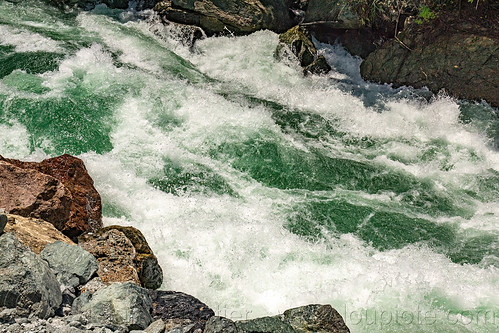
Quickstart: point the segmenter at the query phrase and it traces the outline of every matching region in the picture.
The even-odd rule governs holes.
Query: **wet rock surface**
[[[278,32],[282,32],[290,28],[293,24],[293,17],[289,10],[292,1],[288,0],[236,0],[232,1],[216,0],[173,0],[169,1],[161,1],[156,5],[155,10],[161,15],[174,22],[199,26],[209,35],[224,33],[245,34],[253,32],[258,30],[267,29]]]
[[[300,64],[304,69],[304,73],[321,74],[326,73],[332,69],[327,62],[323,55],[319,54],[312,41],[310,33],[304,28],[299,26],[295,26],[279,36],[279,44],[276,50],[276,57],[279,59],[287,56],[289,50],[298,60]]]

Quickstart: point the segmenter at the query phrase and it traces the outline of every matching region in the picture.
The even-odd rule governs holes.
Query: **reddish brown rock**
[[[97,258],[99,265],[99,269],[98,274],[101,278],[103,282],[125,282],[129,281],[134,282],[148,289],[156,289],[161,286],[163,278],[163,274],[156,257],[153,253],[142,233],[137,229],[133,227],[115,226],[109,226],[99,230],[95,233],[83,235],[78,238],[80,246],[91,253]]]
[[[39,254],[44,249],[46,245],[58,241],[62,241],[70,244],[74,244],[69,238],[64,235],[50,223],[40,219],[28,218],[15,215],[7,215],[8,219],[5,228],[5,232],[13,232],[19,241],[26,246],[28,246],[34,253]]]
[[[119,282],[132,282],[141,285],[136,265],[136,251],[131,241],[122,232],[112,229],[110,230],[102,230],[96,233],[91,233],[83,235],[78,238],[78,244],[85,250],[89,252],[96,257],[99,266],[97,274],[104,283]]]
[[[53,177],[39,172],[35,170],[26,170],[16,166],[8,162],[0,160],[0,183],[1,187],[0,202],[0,207],[5,208],[6,212],[27,217],[31,217],[40,218],[50,222],[59,230],[63,229],[70,216],[70,210],[73,197],[67,188],[59,181]]]
[[[4,169],[0,177],[9,171],[5,163],[9,163],[14,166],[26,170],[25,175],[17,170],[16,176],[21,178],[14,182],[18,191],[32,193],[31,195],[37,198],[38,211],[34,212],[28,205],[25,209],[17,209],[13,211],[5,207],[9,212],[24,216],[38,217],[53,223],[55,227],[66,235],[73,239],[82,233],[95,231],[102,227],[102,209],[100,196],[96,190],[82,160],[66,154],[39,162],[24,162],[12,159],[6,159],[0,156],[0,161],[3,161]],[[69,193],[70,201],[61,199],[64,205],[63,209],[53,203],[43,204],[47,199],[52,199],[53,188],[61,185],[65,189],[64,193]],[[47,185],[38,188],[39,194],[33,188],[31,178],[44,180]],[[16,201],[17,192],[11,192],[11,200]],[[7,182],[3,187],[9,191],[10,186]],[[3,204],[2,198],[0,196],[0,207],[7,206]],[[55,207],[59,210],[54,212]],[[43,211],[47,208],[47,212]]]

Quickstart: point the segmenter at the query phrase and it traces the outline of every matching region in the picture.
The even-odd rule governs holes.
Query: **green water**
[[[486,104],[457,101],[441,95],[428,98],[428,92],[370,84],[359,79],[358,62],[339,47],[322,46],[334,70],[327,76],[302,77],[295,61],[279,62],[272,57],[279,37],[269,31],[238,38],[211,38],[199,41],[193,49],[181,44],[173,27],[162,28],[150,13],[110,10],[101,5],[91,12],[63,12],[37,1],[0,2],[0,155],[34,161],[68,152],[83,158],[103,199],[104,223],[138,226],[146,235],[166,273],[163,288],[185,291],[201,298],[219,314],[238,319],[278,313],[306,303],[329,303],[336,307],[354,332],[496,332],[499,328],[499,245],[498,237],[499,195],[499,112]]]

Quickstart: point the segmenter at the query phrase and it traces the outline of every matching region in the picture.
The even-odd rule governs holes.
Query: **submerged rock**
[[[45,318],[53,315],[62,301],[62,297],[59,284],[54,274],[45,262],[18,241],[16,237],[11,232],[0,236],[0,273],[0,309],[5,308],[16,308],[20,314],[25,315],[32,314],[41,318]]]
[[[96,272],[98,268],[97,261],[93,255],[76,245],[72,245],[60,241],[50,244],[48,244],[40,254],[41,258],[47,262],[52,270],[56,272],[57,279],[61,284],[75,288],[80,285],[85,284]]]
[[[133,283],[114,283],[104,288],[97,290],[94,294],[85,293],[76,298],[73,304],[72,312],[83,314],[90,322],[117,326],[124,325],[130,330],[147,328],[152,322],[152,318],[150,314],[152,303],[148,290],[140,287]]]
[[[70,239],[59,231],[50,223],[40,219],[28,218],[17,215],[13,215],[7,214],[8,221],[4,231],[14,233],[20,242],[31,249],[35,254],[40,254],[47,244],[53,243],[57,241],[61,241],[70,244],[74,244]]]
[[[311,40],[311,36],[307,30],[299,26],[295,26],[279,36],[279,44],[276,50],[276,57],[281,58],[286,57],[288,48],[293,55],[297,57],[300,64],[304,69],[304,73],[323,74],[331,70],[331,68],[327,62],[323,55],[319,55],[317,50]]]
[[[235,0],[231,1],[219,0],[166,0],[158,3],[154,9],[161,15],[167,19],[174,22],[198,26],[202,28],[208,35],[230,32],[236,34],[246,34],[260,30],[266,29],[278,32],[282,32],[290,28],[293,24],[293,17],[289,9],[292,2],[291,0]]]
[[[39,162],[24,162],[12,159],[6,159],[0,156],[0,178],[3,182],[5,194],[0,197],[0,207],[5,207],[7,212],[23,216],[40,218],[53,224],[59,230],[69,237],[74,239],[82,233],[95,231],[102,227],[102,209],[100,196],[93,185],[93,181],[89,175],[82,160],[66,154]]]

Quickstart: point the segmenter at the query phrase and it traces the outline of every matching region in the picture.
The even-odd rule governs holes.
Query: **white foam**
[[[64,50],[57,41],[41,35],[37,33],[30,32],[26,30],[23,30],[4,25],[0,25],[0,45],[10,45],[15,47],[15,52],[35,52],[40,51],[62,53]]]

